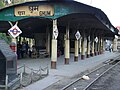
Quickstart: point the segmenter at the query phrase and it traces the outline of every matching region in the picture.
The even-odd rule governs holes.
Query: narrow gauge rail
[[[115,88],[114,85],[113,86],[114,82],[113,82],[115,79],[115,82],[118,81],[120,81],[119,77],[120,75],[119,76],[120,70],[120,61],[117,62],[117,63],[105,71],[98,77],[86,87],[82,90],[95,90],[93,89],[98,90],[118,90],[118,87],[120,89],[119,83],[118,82],[116,86],[116,82],[115,84]]]
[[[90,77],[90,80],[83,80],[83,78],[81,77],[69,84],[61,89],[62,90],[90,90],[88,89],[92,84],[93,83],[98,79],[100,79],[98,78],[102,76],[102,74],[103,74],[109,70],[117,65],[120,59],[120,56],[117,57],[111,60],[105,64],[99,67],[87,74],[85,75]]]

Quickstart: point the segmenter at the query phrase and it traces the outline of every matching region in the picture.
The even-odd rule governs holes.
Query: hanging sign
[[[90,36],[88,36],[88,41],[90,41]]]
[[[118,37],[119,36],[115,35],[115,38],[118,39]]]
[[[95,40],[96,44],[98,41],[98,37],[96,37]]]
[[[76,39],[79,40],[81,35],[80,36],[80,32],[78,30],[75,35]]]
[[[53,29],[53,34],[55,39],[57,39],[58,35],[58,31],[57,26],[54,26]]]
[[[53,16],[54,14],[54,9],[52,5],[30,5],[26,6],[23,6],[15,7],[14,11],[14,15],[17,16]]]
[[[13,26],[13,27],[8,30],[8,31],[13,38],[16,38],[18,36],[20,36],[18,35],[22,33],[22,32],[16,24]]]

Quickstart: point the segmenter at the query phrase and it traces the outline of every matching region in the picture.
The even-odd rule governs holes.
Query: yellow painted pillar
[[[21,45],[23,41],[23,37],[21,37],[21,43],[20,41]]]
[[[98,56],[100,53],[100,36],[98,39]]]
[[[16,36],[16,43],[18,43],[19,39],[19,35],[17,38]]]
[[[31,41],[29,37],[28,42],[30,48]]]
[[[70,52],[69,44],[69,40],[65,40],[65,64],[69,64]]]
[[[90,56],[90,39],[88,39],[87,42],[87,56],[85,57],[89,58]]]
[[[91,55],[94,56],[94,34],[92,37],[92,51]]]
[[[32,49],[33,43],[32,44],[32,39],[30,37],[29,42],[30,49]]]
[[[94,50],[94,54],[95,56],[98,55],[98,54],[99,50],[98,52],[99,47],[98,49],[99,45],[98,41],[99,43],[98,38],[97,36],[94,40],[94,47],[95,45]]]
[[[70,53],[70,49],[69,36],[69,26],[67,26],[66,31],[65,46],[65,64],[69,64]]]
[[[80,38],[79,41],[79,52],[81,55],[81,42],[82,38]]]
[[[117,48],[117,38],[114,38],[113,43],[113,50],[114,52],[118,51]]]
[[[30,37],[29,42],[30,47],[34,46],[33,45],[33,39],[31,38]]]
[[[98,52],[97,49],[97,44],[99,43],[96,42],[94,43],[95,47],[94,55],[96,56]]]
[[[102,44],[103,48],[103,54],[105,50],[105,42],[104,38],[102,42],[103,46]]]
[[[92,41],[92,56],[94,56],[94,41]]]
[[[57,56],[57,40],[53,39],[52,40],[52,47],[51,60],[51,67],[52,69],[56,69]]]
[[[101,37],[99,37],[99,54],[101,54]]]
[[[97,48],[98,42],[95,40],[96,38],[94,40],[94,54],[96,57],[97,53]],[[95,36],[97,36],[96,34]],[[94,37],[93,36],[93,38],[94,38]]]
[[[101,50],[100,52],[102,55],[103,51],[103,41],[101,37]]]
[[[21,41],[21,37],[19,35],[19,39],[20,45],[22,42]]]
[[[78,40],[75,40],[75,52],[74,61],[78,61]]]
[[[81,48],[81,59],[84,60],[85,58],[85,36],[82,37]]]
[[[79,40],[81,36],[79,31],[77,31],[75,35],[76,39],[75,41],[75,45],[74,49],[75,47],[75,52],[74,61],[78,61],[79,50],[78,41]]]
[[[35,39],[32,39],[32,45],[35,45]]]
[[[51,59],[51,67],[52,69],[56,69],[57,55],[57,39],[58,33],[57,24],[57,20],[53,20],[53,28],[52,41],[52,45],[50,46],[52,46]]]

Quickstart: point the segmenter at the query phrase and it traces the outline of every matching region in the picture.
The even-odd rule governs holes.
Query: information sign
[[[15,11],[14,15],[15,13],[15,16],[53,16],[54,14],[54,9],[52,5],[31,5],[27,6],[23,6],[15,7],[14,13]]]
[[[98,41],[98,37],[96,37],[95,40],[96,44]]]
[[[18,35],[22,33],[22,32],[16,24],[13,26],[13,27],[8,30],[8,31],[13,38],[16,38],[18,36],[20,36]]]
[[[75,35],[76,39],[79,40],[81,35],[80,36],[80,32],[78,30]]]
[[[58,31],[57,26],[54,26],[53,29],[53,34],[55,38],[56,40],[58,36]]]

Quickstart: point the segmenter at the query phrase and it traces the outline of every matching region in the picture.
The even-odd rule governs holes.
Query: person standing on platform
[[[17,56],[19,60],[21,58],[21,54],[22,46],[20,43],[20,40],[17,45]]]
[[[29,46],[28,41],[24,44],[26,44],[26,55],[28,55],[28,51],[30,47]]]
[[[110,52],[112,52],[112,44],[110,44],[109,49]]]
[[[26,53],[26,46],[25,42],[22,42],[22,49],[21,54],[22,58],[24,58]]]

